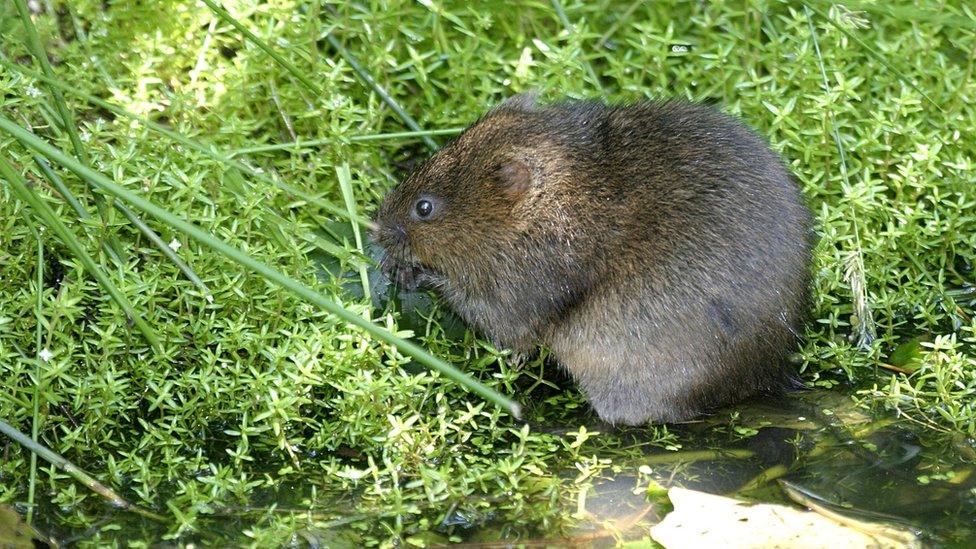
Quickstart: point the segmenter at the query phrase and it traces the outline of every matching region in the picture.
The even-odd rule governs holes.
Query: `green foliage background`
[[[330,141],[317,146],[241,154],[235,158],[311,193],[343,205],[336,167],[350,165],[354,201],[367,215],[410,164],[429,153],[417,136],[363,142],[355,138],[409,130],[324,39],[330,31],[423,129],[456,128],[470,123],[489,107],[516,92],[538,88],[546,98],[599,97],[622,101],[671,95],[713,101],[754,125],[789,162],[816,212],[822,238],[816,252],[814,314],[801,355],[804,378],[815,385],[849,391],[868,405],[898,410],[905,420],[970,437],[976,436],[976,323],[973,311],[976,246],[974,15],[965,2],[918,3],[910,9],[874,4],[838,6],[759,1],[736,3],[564,2],[568,28],[549,2],[500,3],[372,1],[327,5],[286,0],[225,2],[234,18],[271,46],[321,89],[318,96],[200,2],[48,1],[34,18],[60,80],[224,152],[299,139]],[[203,531],[201,520],[218,509],[282,491],[348,502],[332,514],[356,524],[357,542],[442,541],[455,534],[449,527],[430,532],[448,515],[515,517],[540,529],[561,528],[574,522],[558,501],[571,501],[591,477],[615,464],[593,457],[595,446],[614,448],[616,434],[585,442],[586,434],[549,434],[530,428],[381,345],[160,224],[151,223],[210,288],[211,303],[118,212],[110,209],[108,222],[79,221],[15,139],[0,134],[0,154],[14,163],[79,236],[165,343],[155,353],[77,260],[47,230],[41,233],[45,258],[40,350],[36,344],[37,243],[8,184],[0,187],[0,416],[29,433],[37,401],[40,440],[138,502],[176,515],[168,535]],[[355,273],[365,264],[346,221],[267,184],[246,181],[220,163],[69,94],[82,139],[96,170],[404,336],[410,333],[433,352],[528,406],[529,421],[575,428],[593,420],[571,383],[554,377],[540,360],[513,371],[502,351],[449,324],[439,309],[408,319],[389,309],[369,312]],[[0,67],[0,113],[70,152],[47,87],[16,71]],[[38,476],[41,488],[62,511],[64,528],[88,528],[99,516],[80,511],[92,495],[46,467]],[[26,500],[29,452],[8,445],[1,466],[0,501]],[[0,5],[0,54],[30,67],[22,27],[11,4]],[[286,541],[304,520],[268,513],[243,532],[259,544]],[[112,235],[124,245],[125,264],[114,266],[99,246]],[[77,178],[62,170],[63,179],[94,213],[90,194]],[[678,443],[662,428],[648,428],[643,436],[666,445]],[[674,53],[672,44],[692,44],[692,52]]]

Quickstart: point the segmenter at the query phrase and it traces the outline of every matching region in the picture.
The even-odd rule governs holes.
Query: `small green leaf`
[[[931,338],[927,336],[920,336],[901,343],[893,350],[889,356],[888,361],[892,365],[910,372],[916,372],[922,365],[921,355],[923,350],[922,342],[928,342]]]

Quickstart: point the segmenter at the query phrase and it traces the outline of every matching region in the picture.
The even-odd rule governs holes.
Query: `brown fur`
[[[783,362],[794,348],[807,308],[811,220],[798,188],[778,157],[744,125],[707,107],[677,101],[611,107],[597,102],[568,102],[539,107],[532,97],[519,96],[494,109],[431,158],[386,198],[379,209],[374,240],[386,250],[385,269],[403,284],[434,287],[466,321],[478,327],[496,343],[526,354],[543,344],[573,374],[603,421],[629,424],[690,419],[710,409],[788,385],[792,377]],[[413,213],[420,197],[433,200],[435,214],[423,221]]]

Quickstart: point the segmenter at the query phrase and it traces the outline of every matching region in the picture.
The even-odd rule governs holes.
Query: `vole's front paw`
[[[529,353],[521,351],[513,351],[505,360],[510,368],[516,371],[520,371],[527,364],[533,360],[531,359],[535,356],[534,353]]]
[[[505,359],[506,363],[514,370],[519,371],[534,358],[538,355],[538,350],[531,346],[511,341],[502,340],[494,336],[490,340],[491,344],[498,352],[502,352],[506,349],[511,350]]]
[[[415,274],[414,282],[417,288],[428,289],[439,289],[445,285],[447,279],[442,275],[433,271],[421,268]]]
[[[397,273],[397,282],[399,286],[408,291],[415,291],[419,289],[421,280],[422,273],[418,268],[410,265],[401,268]]]
[[[406,263],[391,263],[384,270],[387,277],[397,285],[400,289],[410,292],[423,288],[432,287],[434,282],[437,280],[437,276],[418,265]]]
[[[529,353],[513,351],[507,360],[508,363],[511,368],[517,371],[521,370],[532,358]]]

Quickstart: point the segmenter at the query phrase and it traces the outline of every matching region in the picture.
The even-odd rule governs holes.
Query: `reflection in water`
[[[810,392],[793,394],[775,402],[770,401],[737,407],[737,413],[717,414],[706,421],[679,426],[676,431],[683,448],[676,453],[650,447],[643,456],[633,458],[650,477],[664,486],[676,485],[707,492],[766,502],[790,503],[780,481],[830,509],[857,519],[892,523],[918,532],[936,546],[972,547],[976,542],[976,479],[973,474],[973,442],[893,422],[891,418],[873,419],[854,406],[850,398],[837,392]],[[594,518],[579,531],[599,529],[608,522],[624,519],[647,502],[643,495],[632,494],[638,478],[618,476],[595,486],[587,498],[587,509]],[[663,513],[653,512],[635,528],[622,537],[629,539],[642,538]],[[636,429],[622,433],[638,443],[640,436]]]

